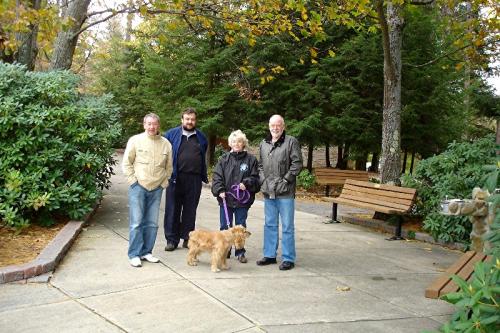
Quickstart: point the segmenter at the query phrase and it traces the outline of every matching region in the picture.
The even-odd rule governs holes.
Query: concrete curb
[[[54,270],[57,265],[62,259],[71,246],[83,227],[95,213],[99,206],[97,203],[92,210],[92,211],[87,214],[82,221],[69,221],[58,233],[55,237],[42,251],[35,259],[30,262],[24,264],[7,266],[0,268],[0,284],[23,280],[46,273]]]
[[[396,227],[392,225],[385,221],[375,219],[371,219],[359,218],[351,216],[343,215],[342,217],[343,221],[349,223],[373,229],[378,229],[390,234],[395,234]],[[458,250],[465,251],[465,246],[460,243],[446,243],[439,241],[435,241],[431,235],[425,233],[419,232],[415,232],[415,240],[423,241],[427,243],[440,245],[454,250]],[[404,222],[403,224],[401,233],[403,237],[409,239],[408,234],[408,230],[404,228]]]

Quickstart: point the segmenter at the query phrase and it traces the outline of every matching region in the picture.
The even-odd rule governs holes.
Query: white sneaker
[[[152,263],[158,263],[160,260],[152,255],[153,254],[149,253],[145,255],[140,258],[140,259],[145,260]]]
[[[129,259],[130,264],[134,267],[141,267],[142,265],[141,261],[139,257],[134,257]]]

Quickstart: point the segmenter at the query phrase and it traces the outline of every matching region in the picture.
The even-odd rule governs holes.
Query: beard
[[[182,125],[182,128],[186,131],[190,131],[190,132],[195,130],[196,128],[197,127],[193,125],[193,126],[190,127],[192,128],[188,128],[187,126]]]
[[[270,131],[273,138],[277,138],[281,137],[282,133],[284,132],[282,131],[274,131],[272,130]]]

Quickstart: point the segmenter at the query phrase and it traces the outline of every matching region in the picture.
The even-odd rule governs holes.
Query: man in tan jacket
[[[160,260],[151,254],[155,243],[158,227],[158,217],[161,198],[163,189],[167,187],[172,171],[172,147],[169,141],[159,134],[160,120],[156,114],[150,113],[145,116],[143,123],[145,132],[131,137],[128,141],[123,158],[122,168],[129,185],[128,193],[129,207],[129,242],[128,255],[130,264],[134,267],[141,267],[141,260],[156,263]]]

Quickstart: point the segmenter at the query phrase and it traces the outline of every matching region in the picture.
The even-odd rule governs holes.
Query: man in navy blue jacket
[[[187,249],[188,245],[189,233],[195,229],[196,212],[201,192],[202,182],[208,183],[207,172],[207,168],[205,158],[208,142],[204,134],[196,129],[196,121],[197,115],[194,108],[187,108],[181,115],[181,126],[169,130],[163,135],[171,142],[173,153],[173,170],[166,193],[166,199],[164,223],[164,230],[167,243],[165,250],[172,251],[176,249],[181,238],[184,240],[182,246]]]

